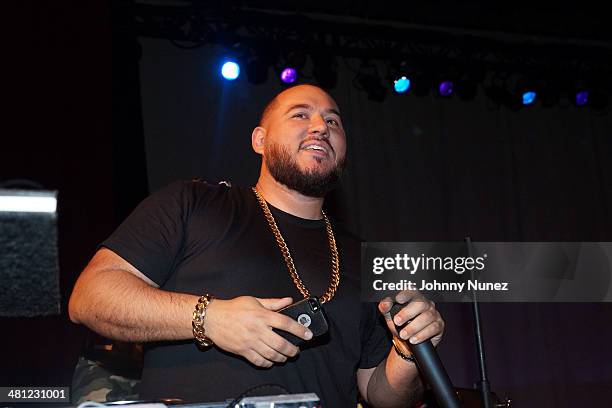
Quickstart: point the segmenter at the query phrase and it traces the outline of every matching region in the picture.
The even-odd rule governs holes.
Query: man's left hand
[[[430,338],[435,347],[441,341],[443,334],[445,324],[439,312],[436,310],[434,302],[427,299],[417,291],[406,290],[398,293],[395,297],[395,302],[402,304],[403,306],[402,310],[396,314],[393,322],[389,313],[393,305],[394,300],[390,298],[386,298],[381,301],[378,306],[380,311],[385,317],[388,327],[394,335],[398,335],[394,323],[399,326],[403,326],[399,334],[400,338],[408,341],[413,344],[418,344]]]

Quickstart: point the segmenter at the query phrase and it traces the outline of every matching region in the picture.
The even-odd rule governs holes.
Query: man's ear
[[[252,132],[252,147],[255,152],[259,154],[263,154],[264,148],[265,137],[267,132],[265,128],[258,126]]]

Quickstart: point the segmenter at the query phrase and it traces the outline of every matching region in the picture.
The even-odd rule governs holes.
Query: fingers
[[[403,304],[421,298],[425,299],[424,298],[419,291],[415,290],[403,290],[396,295],[395,299],[397,303]]]
[[[277,354],[273,355],[267,355],[262,352],[262,350],[257,350],[260,354],[264,355],[267,359],[279,362],[284,362],[288,358],[295,357],[299,352],[299,348],[276,333],[270,331],[263,340],[263,344],[270,350]]]
[[[272,363],[283,363],[287,360],[287,356],[285,356],[266,344],[260,343],[255,347],[255,351],[265,359]]]
[[[273,362],[267,359],[258,353],[254,350],[248,350],[244,355],[245,358],[254,365],[260,367],[266,368],[270,368],[273,364]]]
[[[410,302],[397,313],[393,319],[394,323],[400,327],[416,317],[423,312],[432,308],[436,309],[435,308],[435,304],[432,302],[424,298],[420,299],[416,299]]]
[[[308,329],[300,324],[296,321],[285,315],[277,313],[271,313],[269,321],[270,326],[274,328],[286,331],[292,334],[305,340],[309,340],[313,338],[313,333]]]
[[[423,329],[419,331],[415,334],[411,336],[408,333],[410,343],[417,344],[430,339],[435,347],[440,342],[444,329],[444,321],[440,319],[426,325]]]
[[[283,298],[255,298],[263,307],[267,309],[272,311],[276,311],[288,306],[293,303],[292,297],[285,297]]]
[[[255,298],[268,312],[263,311],[262,315],[266,320],[270,327],[280,329],[291,333],[305,340],[310,340],[312,337],[312,332],[294,320],[285,315],[275,312],[293,303],[292,297],[286,297],[284,298]]]
[[[388,297],[386,297],[380,301],[378,307],[380,312],[384,315],[386,319],[390,319],[390,315],[389,313],[392,307],[394,302],[392,298]]]
[[[288,358],[295,357],[299,352],[299,348],[289,342],[280,336],[273,332],[270,332],[270,336],[268,336],[262,341],[257,342],[252,349],[247,352],[245,356],[251,363],[257,366],[267,368],[271,367],[274,363],[282,363],[286,362]]]
[[[378,303],[378,308],[381,313],[384,317],[387,325],[389,329],[393,335],[397,335],[397,332],[392,320],[391,316],[390,311],[393,305],[393,301],[390,297],[386,297]]]
[[[428,339],[435,337],[440,337],[435,340],[439,341],[444,329],[444,323],[440,315],[431,302],[428,308],[420,313],[409,322],[406,326],[402,328],[399,334],[400,338],[409,340],[410,343],[417,344]]]
[[[216,300],[211,303],[207,316],[206,329],[216,346],[224,350],[244,357],[251,363],[259,367],[269,367],[274,364],[282,363],[299,353],[299,348],[274,332],[273,328],[286,331],[304,340],[310,340],[313,336],[312,332],[289,317],[276,311],[292,304],[292,298],[257,298],[246,296],[242,296],[228,300]]]
[[[405,290],[400,292],[396,295],[394,299],[390,297],[386,297],[380,301],[378,306],[379,310],[384,316],[389,324],[391,319],[390,311],[395,302],[401,304],[405,304],[410,302],[427,301],[418,291],[414,290]]]
[[[441,339],[444,329],[444,322],[439,313],[435,307],[435,303],[427,299],[417,291],[405,290],[398,293],[395,297],[395,302],[405,305],[391,320],[390,311],[393,305],[394,301],[388,297],[382,300],[378,306],[379,310],[385,317],[388,326],[392,333],[397,335],[404,340],[409,340],[410,343],[417,344],[430,338],[436,346]],[[398,334],[394,325],[403,326]]]

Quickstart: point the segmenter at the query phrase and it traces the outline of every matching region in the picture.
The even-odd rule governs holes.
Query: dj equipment
[[[119,401],[102,404],[98,404],[94,403],[90,406],[85,403],[81,404],[78,408],[92,408],[101,406],[116,407],[125,406],[129,408],[162,408],[166,407],[179,408],[322,408],[319,397],[314,393],[304,393],[300,394],[288,394],[265,396],[245,397],[235,403],[228,401],[223,402],[195,403],[184,404],[177,400],[145,401]]]
[[[58,259],[56,198],[57,192],[53,191],[19,190],[15,189],[0,189],[0,316],[14,317],[23,316],[28,317],[60,313],[59,274]]]

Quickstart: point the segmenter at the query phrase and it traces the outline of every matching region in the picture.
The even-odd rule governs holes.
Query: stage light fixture
[[[398,55],[391,61],[387,67],[387,78],[392,79],[393,81],[393,88],[396,93],[401,94],[409,92],[418,96],[422,96],[429,91],[429,84],[425,81],[423,81],[423,67],[418,63],[416,61],[405,55]]]
[[[453,81],[447,80],[441,81],[438,87],[438,94],[443,97],[448,97],[452,95],[455,86]]]
[[[411,84],[411,83],[410,79],[406,76],[401,76],[394,80],[394,89],[396,93],[400,94],[408,92],[410,88]]]
[[[519,74],[516,83],[515,90],[514,94],[517,101],[521,106],[533,106],[538,98],[538,91],[542,88],[541,83],[543,81],[537,81],[529,77],[524,74]]]
[[[576,106],[586,106],[589,100],[589,94],[588,90],[583,90],[576,92],[574,100]]]
[[[282,70],[282,71],[280,75],[280,78],[283,83],[287,84],[291,84],[297,81],[297,71],[295,68],[291,67],[287,67]]]
[[[295,83],[298,79],[300,70],[305,66],[306,60],[306,53],[300,49],[294,49],[288,52],[281,52],[280,61],[277,66],[277,70],[281,83],[289,85]]]
[[[444,59],[432,58],[429,62],[429,67],[428,71],[431,72],[436,84],[436,95],[443,98],[447,98],[453,95],[456,89],[457,82],[464,76],[465,68],[460,62],[455,60],[445,61]]]
[[[591,105],[593,94],[593,85],[597,83],[590,73],[586,73],[580,77],[573,80],[568,88],[566,88],[566,94],[570,102],[577,107],[582,107],[587,105]]]
[[[528,91],[523,92],[521,96],[522,104],[526,106],[528,105],[532,105],[535,101],[537,97],[537,93],[535,91],[531,90],[526,90]]]
[[[229,60],[231,61],[228,61],[224,62],[221,68],[221,74],[224,79],[232,81],[238,78],[240,73],[240,68],[239,64],[234,61]]]

